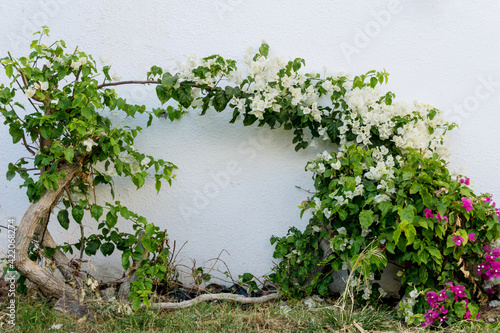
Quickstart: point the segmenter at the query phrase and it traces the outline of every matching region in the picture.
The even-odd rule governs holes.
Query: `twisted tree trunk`
[[[66,164],[59,170],[65,174],[64,178],[59,180],[57,190],[52,190],[48,191],[36,202],[29,207],[22,219],[16,233],[16,257],[14,263],[15,268],[28,279],[39,287],[43,294],[49,297],[55,297],[60,298],[64,296],[71,298],[75,298],[76,294],[75,290],[70,286],[58,279],[50,272],[28,258],[28,252],[29,246],[35,235],[35,233],[41,222],[54,207],[58,202],[65,188],[75,176],[80,169],[79,164]],[[56,244],[46,231],[42,245],[53,246]],[[56,252],[56,258],[63,261],[66,256],[62,253]],[[64,275],[69,275],[67,271]]]

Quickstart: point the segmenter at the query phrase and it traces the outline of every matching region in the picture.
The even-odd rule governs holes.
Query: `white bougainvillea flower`
[[[36,92],[36,91],[33,87],[29,87],[26,91],[25,93],[25,97],[27,98],[31,98]]]
[[[82,63],[79,61],[72,61],[71,66],[71,67],[73,70],[77,70],[81,67]]]
[[[115,71],[112,76],[112,80],[115,81],[120,81],[122,77],[117,73]]]
[[[49,87],[48,82],[40,82],[39,84],[35,83],[35,87],[38,91],[38,89],[44,91],[46,91],[48,88]],[[38,84],[38,88],[37,86]]]
[[[91,151],[93,146],[97,146],[97,142],[96,144],[91,138],[89,138],[84,141],[83,140],[83,145],[86,146],[86,151],[89,152]]]
[[[110,58],[108,57],[104,57],[106,56],[101,55],[99,59],[100,59],[101,62],[104,66],[109,65],[110,62]]]

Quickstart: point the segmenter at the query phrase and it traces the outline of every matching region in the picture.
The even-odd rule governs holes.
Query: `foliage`
[[[429,291],[426,295],[427,302],[430,308],[425,314],[422,326],[441,325],[448,324],[457,320],[470,320],[478,317],[479,307],[475,304],[471,304],[465,291],[465,287],[461,285],[454,285],[450,282],[445,283],[445,287],[437,293],[433,291]]]
[[[276,269],[274,278],[284,286],[283,291],[293,295],[310,294],[313,290],[326,295],[325,285],[331,282],[331,272],[352,267],[352,263],[368,244],[373,244],[384,251],[386,260],[372,259],[368,272],[359,271],[362,276],[377,274],[390,261],[401,266],[401,281],[406,295],[414,290],[436,289],[446,281],[452,281],[466,285],[474,300],[485,301],[486,296],[480,283],[476,282],[475,267],[484,261],[484,252],[480,240],[489,242],[500,237],[500,226],[494,206],[487,195],[478,197],[462,182],[451,177],[444,161],[435,154],[429,159],[410,149],[403,160],[387,163],[388,155],[384,155],[376,148],[367,150],[351,145],[345,152],[319,155],[317,160],[310,163],[308,167],[316,171],[314,178],[317,191],[304,209],[311,209],[313,216],[306,231],[302,234],[293,229],[287,237],[272,239],[277,242],[275,257],[284,259]],[[319,239],[328,239],[333,253],[321,262],[322,250],[317,245]],[[325,265],[324,271],[317,273],[310,286],[301,286],[315,265]],[[302,252],[311,244],[316,253],[315,260],[298,262]],[[364,297],[368,298],[372,290],[364,289]],[[421,301],[418,307],[422,310],[424,305]]]
[[[54,310],[54,302],[31,295],[27,297],[21,297],[17,299],[17,305],[16,328],[10,331],[5,321],[0,322],[0,330],[16,332],[51,332],[59,328],[59,332],[188,332],[264,332],[290,332],[294,331],[311,332],[319,332],[327,330],[341,330],[348,331],[353,329],[351,323],[340,324],[337,317],[342,314],[332,311],[330,303],[326,302],[318,303],[316,308],[311,309],[302,302],[288,302],[286,307],[280,302],[250,305],[241,305],[226,301],[199,303],[189,308],[176,311],[166,311],[143,307],[133,314],[128,305],[115,301],[107,301],[103,299],[95,299],[87,303],[89,313],[87,317],[95,320],[76,318],[70,314]],[[351,317],[362,327],[366,330],[374,330],[385,331],[390,330],[399,331],[401,327],[392,311],[375,308],[368,308],[362,312],[357,308]]]
[[[313,172],[316,193],[302,204],[302,214],[308,210],[313,216],[304,232],[292,227],[286,237],[273,237],[270,242],[277,245],[274,257],[281,260],[270,277],[281,286],[283,294],[290,296],[311,295],[314,291],[327,296],[332,271],[347,269],[364,281],[363,298],[369,299],[385,292],[369,285],[389,261],[400,265],[404,295],[439,288],[447,281],[466,286],[472,301],[486,300],[480,284],[474,278],[474,265],[480,263],[485,255],[481,244],[499,238],[500,230],[495,209],[488,195],[475,195],[467,181],[452,176],[447,168],[445,134],[454,127],[439,116],[439,110],[422,103],[406,104],[396,101],[393,92],[381,92],[378,87],[387,81],[388,73],[373,71],[355,77],[345,74],[330,76],[302,72],[305,61],[299,58],[289,61],[269,55],[269,46],[264,42],[257,52],[250,51],[244,58],[245,69],[238,68],[236,61],[214,55],[197,60],[190,56],[175,74],[153,65],[145,81],[111,82],[108,65],[99,72],[91,56],[77,50],[69,54],[64,53],[65,45],[62,40],[49,46],[38,40],[30,45],[34,51],[27,57],[1,59],[6,73],[12,81],[9,87],[0,86],[1,110],[14,143],[21,142],[33,156],[33,168],[42,172],[37,179],[29,175],[25,158],[9,165],[8,180],[17,174],[24,178],[28,196],[33,203],[46,191],[53,189],[64,175],[58,170],[65,164],[79,164],[81,170],[64,197],[57,218],[63,228],[69,228],[70,216],[80,225],[87,210],[99,223],[100,234],[83,237],[79,244],[66,244],[61,248],[70,252],[74,246],[92,256],[99,248],[106,256],[116,248],[122,252],[124,269],[130,268],[130,258],[141,261],[138,271],[141,278],[133,284],[131,295],[136,310],[142,301],[148,305],[153,283],[165,275],[169,251],[162,245],[167,235],[118,202],[99,205],[89,195],[97,184],[109,185],[112,194],[113,174],[129,177],[139,189],[148,178],[153,178],[159,192],[163,179],[170,183],[175,164],[136,152],[132,145],[142,127],[114,126],[106,115],[107,110],[123,111],[129,117],[148,113],[150,125],[154,116],[165,114],[171,121],[179,119],[190,108],[200,108],[202,116],[211,108],[218,112],[231,108],[233,114],[231,124],[241,118],[244,125],[279,127],[293,131],[296,150],[315,145],[318,138],[332,144],[331,152],[326,151],[308,163],[306,169]],[[158,99],[167,106],[149,111],[142,105],[130,105],[109,87],[128,83],[155,84]],[[116,227],[119,215],[134,222],[135,234],[121,233]],[[21,117],[26,107],[14,97],[20,89],[34,110]],[[425,300],[416,301],[417,312],[424,312]],[[355,265],[365,253],[376,253],[359,265]],[[197,271],[200,283],[209,279],[203,271]],[[248,274],[242,277],[243,283],[250,283],[252,276]],[[491,263],[484,273],[491,272]]]
[[[147,301],[152,277],[161,279],[165,271],[164,263],[169,252],[160,246],[167,236],[143,217],[132,212],[119,202],[100,204],[90,195],[96,185],[108,185],[114,197],[112,172],[130,178],[137,188],[141,188],[147,178],[154,178],[158,192],[164,179],[170,184],[176,166],[169,162],[142,154],[133,148],[134,141],[142,127],[114,126],[104,110],[117,110],[125,113],[127,117],[133,117],[137,114],[149,114],[149,120],[146,126],[150,126],[154,113],[142,105],[133,105],[118,97],[115,91],[106,87],[111,80],[108,66],[99,71],[93,58],[89,55],[76,49],[71,53],[65,53],[65,42],[60,40],[49,45],[41,43],[42,36],[48,34],[48,28],[39,33],[40,37],[31,44],[32,51],[28,57],[14,58],[10,56],[0,60],[11,82],[9,86],[0,85],[0,108],[14,143],[22,142],[24,146],[33,157],[23,158],[14,163],[9,163],[7,179],[11,180],[17,173],[25,182],[20,186],[25,188],[29,200],[36,203],[46,191],[57,189],[57,182],[66,176],[60,170],[65,165],[72,164],[80,166],[78,174],[67,188],[57,215],[57,220],[64,229],[68,229],[71,220],[81,225],[86,211],[98,222],[99,233],[82,238],[80,242],[60,246],[64,251],[73,253],[73,247],[90,256],[100,250],[106,257],[117,249],[122,252],[122,264],[125,270],[129,268],[131,259],[144,260],[138,273],[141,278],[133,286],[131,295],[134,299],[134,306],[141,300]],[[119,216],[133,223],[134,233],[122,233],[117,227]],[[138,236],[141,231],[145,232],[139,245]],[[40,170],[38,177],[28,172]],[[143,257],[145,251],[153,255]]]

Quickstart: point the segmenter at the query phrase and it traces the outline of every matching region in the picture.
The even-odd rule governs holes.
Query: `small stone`
[[[495,308],[499,306],[500,305],[500,301],[498,300],[492,300],[489,304],[490,307],[495,307]]]
[[[78,301],[69,299],[65,296],[61,297],[56,303],[54,307],[55,310],[59,310],[63,312],[68,313],[73,316],[76,317],[80,318],[88,314],[88,307],[89,306],[80,304]]]

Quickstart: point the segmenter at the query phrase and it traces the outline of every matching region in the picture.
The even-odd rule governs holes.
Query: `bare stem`
[[[116,86],[130,84],[161,84],[161,82],[152,80],[147,80],[143,81],[137,80],[130,80],[128,81],[124,81],[114,82],[104,83],[97,86],[97,89],[101,89],[105,87],[112,86]]]

